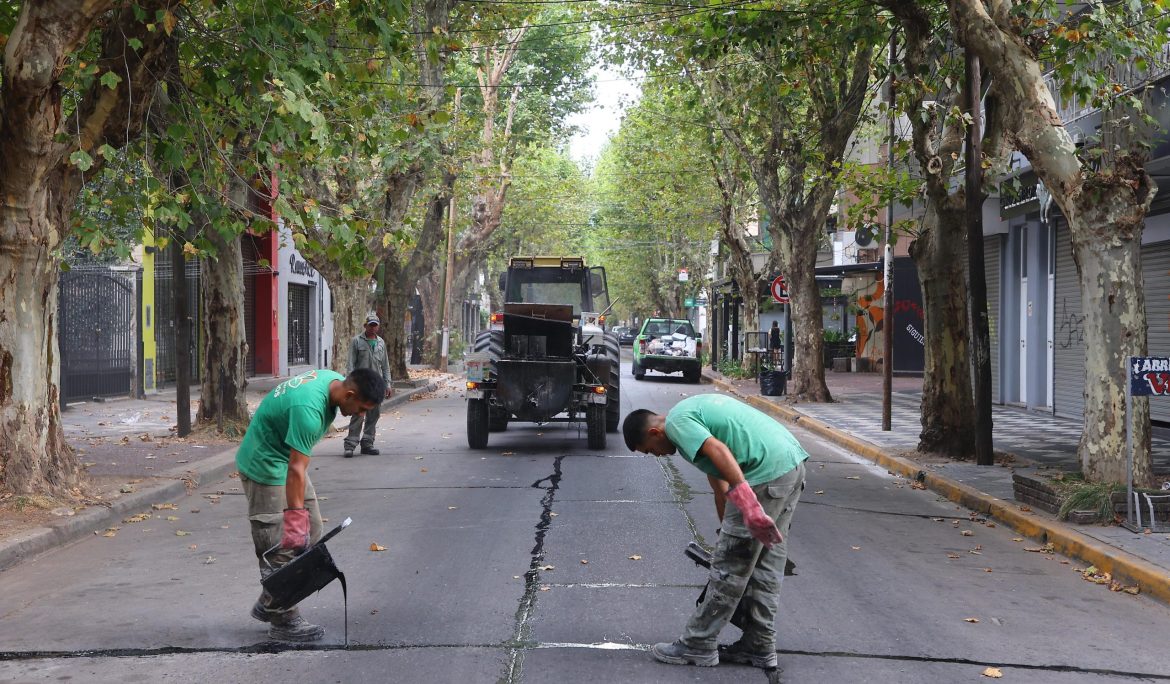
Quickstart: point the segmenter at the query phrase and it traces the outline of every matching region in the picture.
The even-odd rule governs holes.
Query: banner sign
[[[1170,358],[1164,357],[1130,357],[1129,370],[1129,379],[1131,396],[1170,396]]]

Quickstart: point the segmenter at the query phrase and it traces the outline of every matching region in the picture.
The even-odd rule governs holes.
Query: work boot
[[[775,651],[753,651],[743,646],[741,640],[729,645],[719,645],[718,652],[721,660],[727,662],[748,665],[759,668],[777,668],[777,656]]]
[[[661,662],[674,665],[694,665],[702,667],[711,667],[719,665],[719,652],[715,650],[696,649],[688,646],[677,639],[674,643],[658,643],[651,647],[651,651],[655,659]]]
[[[343,454],[345,458],[351,458],[354,456],[354,452],[352,449],[346,448]]]
[[[312,624],[299,615],[297,611],[291,610],[286,613],[280,615],[273,620],[268,632],[269,638],[279,641],[294,642],[307,642],[319,640],[323,637],[325,631],[322,626]]]
[[[372,446],[362,446],[360,452],[363,455],[379,455],[381,451]]]

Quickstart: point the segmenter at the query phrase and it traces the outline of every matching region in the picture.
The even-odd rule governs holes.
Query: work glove
[[[744,521],[753,538],[759,541],[767,548],[784,540],[775,523],[764,511],[753,489],[744,481],[728,489],[727,496],[733,502],[743,515]]]
[[[295,509],[285,509],[283,513],[283,530],[280,545],[281,549],[299,549],[309,546],[310,524],[309,512],[304,507]]]

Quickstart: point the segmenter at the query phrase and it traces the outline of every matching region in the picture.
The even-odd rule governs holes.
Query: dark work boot
[[[319,640],[323,637],[325,631],[322,626],[312,624],[299,615],[299,611],[295,609],[276,615],[271,622],[268,634],[271,639],[279,641],[294,642],[307,642]]]
[[[748,665],[759,668],[774,668],[778,667],[776,651],[752,651],[743,646],[742,642],[738,641],[730,645],[720,645],[718,650],[721,661]]]
[[[676,665],[694,665],[704,667],[711,667],[719,665],[719,652],[713,649],[707,650],[692,648],[677,640],[672,643],[659,643],[652,646],[651,651],[656,660],[664,663]]]
[[[362,446],[360,452],[363,455],[379,455],[381,451],[372,446]]]

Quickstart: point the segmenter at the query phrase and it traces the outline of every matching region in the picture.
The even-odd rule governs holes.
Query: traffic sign
[[[790,300],[788,291],[783,276],[778,276],[772,281],[771,288],[771,294],[775,301],[781,304],[788,304]]]

